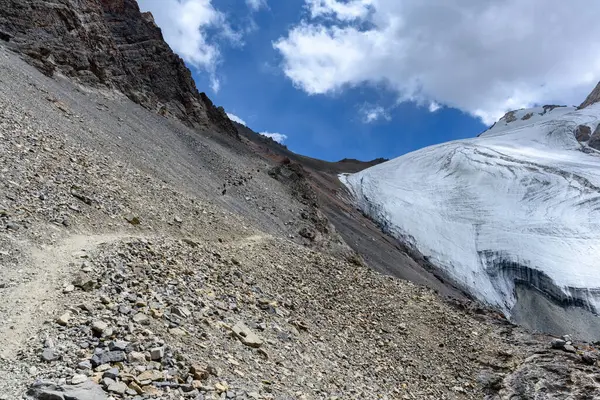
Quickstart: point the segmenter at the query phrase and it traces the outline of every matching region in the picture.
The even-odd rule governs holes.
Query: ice
[[[600,304],[600,272],[600,152],[587,148],[575,139],[574,132],[578,124],[586,124],[594,130],[600,121],[600,104],[580,110],[568,107],[520,110],[506,116],[477,138],[446,143],[422,149],[354,174],[340,177],[353,195],[359,207],[392,235],[412,245],[478,298],[509,313],[514,304],[514,274],[506,272],[510,269],[543,274],[557,286],[565,297],[578,296],[593,310],[599,311]]]

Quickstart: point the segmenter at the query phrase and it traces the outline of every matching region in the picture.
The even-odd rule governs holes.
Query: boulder
[[[99,385],[88,380],[78,385],[66,385],[60,386],[53,383],[40,381],[37,382],[32,385],[27,392],[25,398],[31,400],[106,400],[108,399],[106,394]]]

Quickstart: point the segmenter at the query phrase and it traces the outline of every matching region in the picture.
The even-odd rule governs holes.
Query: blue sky
[[[451,140],[476,136],[507,110],[541,104],[557,103],[578,104],[600,77],[600,44],[590,39],[574,47],[571,34],[582,38],[581,26],[594,25],[592,13],[581,12],[558,0],[530,0],[532,8],[516,0],[417,1],[370,0],[138,0],[141,10],[151,10],[167,41],[191,68],[199,90],[206,92],[213,101],[244,121],[253,131],[285,134],[284,144],[299,153],[328,160],[338,160],[345,157],[367,160],[379,157],[392,158],[426,146]],[[592,0],[574,0],[584,6],[600,9]],[[569,24],[556,24],[556,18],[570,18]],[[598,32],[589,32],[589,38],[600,37],[600,28]]]

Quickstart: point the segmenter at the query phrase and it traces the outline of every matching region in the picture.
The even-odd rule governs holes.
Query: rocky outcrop
[[[584,101],[579,107],[580,108],[584,108],[593,104],[599,101],[600,101],[600,83],[597,84],[597,85],[587,97]]]
[[[578,125],[575,131],[575,135],[576,139],[580,142],[585,142],[589,140],[590,138],[591,132],[591,128],[585,125]]]
[[[61,74],[87,86],[117,89],[135,102],[162,115],[174,117],[195,128],[205,130],[216,130],[236,136],[237,132],[222,108],[216,108],[204,93],[199,93],[189,70],[181,59],[170,49],[150,13],[141,13],[136,0],[0,0],[0,39],[6,41],[10,47],[24,55],[27,60],[48,75]]]
[[[591,136],[588,143],[589,146],[597,150],[600,150],[600,125],[598,125]]]

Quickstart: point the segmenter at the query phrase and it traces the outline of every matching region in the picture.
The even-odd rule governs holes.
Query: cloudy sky
[[[600,13],[600,2],[595,0],[197,0],[137,0],[142,10],[152,12],[167,41],[191,68],[199,88],[227,110],[231,117],[286,144],[295,151],[324,159],[394,157],[415,149],[444,141],[475,136],[509,110],[541,104],[579,104],[600,78],[600,26],[595,19]]]

